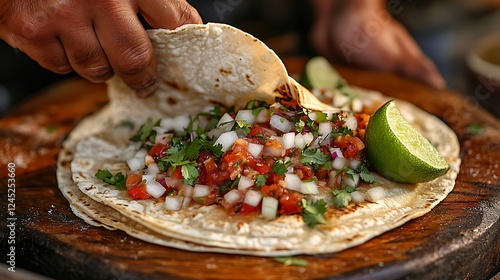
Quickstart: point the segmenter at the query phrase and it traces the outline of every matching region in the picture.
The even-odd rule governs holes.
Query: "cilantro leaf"
[[[156,121],[158,122],[152,122],[154,121],[150,118],[149,117],[146,121],[140,128],[137,132],[130,140],[135,141],[140,141],[145,142],[149,140],[149,141],[154,142],[154,140],[156,136],[156,130],[153,130],[153,127],[157,126],[160,124],[160,120]]]
[[[323,112],[316,112],[316,121],[319,123],[326,122],[328,121],[327,116],[327,114]]]
[[[236,124],[238,128],[242,131],[245,136],[249,134],[250,130],[250,125],[246,122],[242,120],[236,120]]]
[[[332,189],[332,192],[334,196],[333,201],[335,207],[339,208],[347,206],[352,199],[350,193],[355,191],[356,189],[353,187],[348,186],[344,189]]]
[[[272,169],[273,172],[278,175],[284,175],[288,170],[288,166],[289,168],[292,164],[292,162],[288,161],[286,162],[285,163],[283,159],[278,159],[273,166]]]
[[[257,175],[255,179],[255,183],[256,187],[261,187],[265,185],[267,180],[268,174],[262,175],[263,174],[258,174],[260,175]]]
[[[366,166],[362,165],[356,170],[359,172],[360,176],[360,178],[364,181],[368,183],[374,183],[375,179],[373,175],[370,172]]]
[[[331,159],[330,155],[324,154],[320,149],[312,148],[306,148],[302,153],[301,157],[301,161],[304,165],[308,165],[313,167],[314,169],[318,169],[319,167],[320,166],[324,165],[328,162],[332,160]]]
[[[302,199],[302,206],[304,210],[302,214],[303,219],[306,224],[310,226],[313,226],[317,224],[326,224],[325,216],[327,208],[326,207],[326,202],[322,199],[315,201],[311,199],[310,200]]]
[[[292,257],[274,257],[273,260],[284,264],[286,266],[300,266],[304,267],[308,265],[308,263],[306,260],[298,258]]]
[[[183,177],[183,182],[189,185],[194,185],[199,175],[199,172],[196,167],[196,162],[190,162],[181,166],[181,173]]]
[[[109,170],[104,170],[100,169],[95,173],[95,177],[111,185],[114,185],[117,189],[121,190],[126,188],[126,179],[124,175],[120,172],[114,175],[113,176]]]

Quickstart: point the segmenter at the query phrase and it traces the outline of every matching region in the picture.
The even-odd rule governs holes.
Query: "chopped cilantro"
[[[154,142],[154,140],[156,136],[156,130],[153,130],[153,127],[157,126],[160,124],[160,120],[156,121],[158,122],[152,122],[154,121],[150,118],[149,117],[146,121],[140,128],[137,132],[130,140],[135,141],[140,141],[145,142],[149,140],[150,142]]]
[[[209,122],[205,128],[206,131],[208,131],[214,128],[217,124],[219,120],[222,116],[223,115],[220,106],[215,106],[213,109],[207,112],[203,112],[196,115],[195,120],[199,118],[201,116],[207,117],[209,120]]]
[[[305,223],[310,226],[313,226],[317,224],[325,224],[326,222],[325,217],[324,217],[327,209],[326,206],[326,202],[322,199],[315,201],[311,199],[310,200],[302,199],[302,206],[304,210],[302,216]]]
[[[292,257],[274,257],[273,260],[284,264],[286,266],[302,266],[304,267],[308,265],[308,263],[306,260],[298,258]]]
[[[316,120],[318,123],[327,122],[328,120],[327,118],[327,114],[322,112],[316,112]]]
[[[264,174],[266,175],[257,175],[255,179],[255,183],[256,187],[261,187],[265,185],[267,180],[268,174]]]
[[[246,122],[242,120],[236,120],[236,124],[238,128],[242,131],[245,136],[250,132],[250,127],[251,125]]]
[[[189,185],[194,185],[199,175],[199,172],[196,167],[196,162],[190,162],[181,166],[181,173],[183,177],[183,182]]]
[[[275,163],[272,168],[273,172],[278,175],[284,175],[288,170],[288,166],[289,168],[292,164],[292,162],[288,161],[286,162],[282,159],[278,159]]]
[[[106,170],[100,169],[95,173],[95,177],[111,185],[114,185],[117,189],[121,190],[126,188],[126,179],[122,173],[121,172],[117,173],[113,176],[109,170]]]
[[[351,186],[347,186],[346,188],[342,189],[332,189],[332,192],[334,196],[333,201],[333,205],[334,203],[335,207],[339,208],[347,206],[352,199],[350,193],[356,191],[356,188]]]
[[[368,183],[374,183],[375,179],[373,175],[370,172],[366,166],[362,165],[360,165],[357,169],[360,175],[360,178],[364,181]]]
[[[214,156],[219,157],[223,154],[222,149],[222,145],[218,144],[219,145],[215,145],[215,141],[212,141],[208,140],[205,134],[201,134],[198,138],[195,139],[187,146],[186,155],[187,158],[193,160],[197,158],[201,149],[209,152],[213,154]]]
[[[323,153],[320,149],[314,148],[308,148],[303,151],[301,158],[301,162],[305,165],[308,165],[313,167],[314,169],[318,169],[320,166],[324,165],[328,162],[331,161],[331,157],[328,155]]]
[[[305,122],[303,120],[299,120],[293,123],[295,123],[295,128],[298,133],[301,133],[303,130],[305,126]]]
[[[129,120],[123,120],[116,126],[121,127],[126,127],[130,129],[131,130],[133,130],[135,126],[134,122],[133,122]]]

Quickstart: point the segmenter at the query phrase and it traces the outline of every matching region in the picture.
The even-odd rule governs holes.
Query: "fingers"
[[[184,24],[193,23],[197,24],[202,23],[202,20],[196,9],[194,8],[184,0],[177,0],[173,1],[165,0],[154,0],[152,1],[138,1],[138,7],[139,11],[150,25],[155,28],[161,28],[174,29]]]
[[[444,80],[434,64],[421,50],[411,36],[410,36],[402,26],[397,32],[396,39],[401,50],[401,60],[405,63],[400,63],[400,71],[407,76],[413,77],[437,89],[443,89],[447,86]]]
[[[26,54],[31,58],[36,61],[43,67],[56,73],[61,74],[66,74],[71,72],[72,68],[66,56],[62,43],[56,38],[45,40],[36,44],[28,43],[19,45],[19,49]]]
[[[141,97],[149,96],[156,89],[156,62],[151,43],[143,27],[138,19],[135,15],[136,13],[131,6],[124,1],[110,1],[114,2],[108,5],[105,9],[100,10],[94,24],[95,31],[103,49],[106,54],[111,66],[115,73]]]
[[[113,71],[105,53],[100,44],[92,26],[89,25],[82,28],[82,30],[68,30],[60,36],[66,52],[67,57],[73,69],[83,77],[93,82],[103,82],[112,77]],[[78,34],[78,36],[74,36],[74,34]]]

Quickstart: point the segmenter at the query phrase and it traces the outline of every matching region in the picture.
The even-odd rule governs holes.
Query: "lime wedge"
[[[334,89],[346,82],[342,78],[338,72],[337,72],[326,58],[319,56],[317,56],[310,59],[306,64],[304,72],[299,82],[307,88],[314,89]]]
[[[430,142],[405,120],[396,106],[394,100],[391,100],[378,109],[370,119],[366,129],[365,138],[365,143],[369,161],[375,170],[388,179],[405,183],[414,183],[430,181],[446,173],[449,169],[449,165]]]

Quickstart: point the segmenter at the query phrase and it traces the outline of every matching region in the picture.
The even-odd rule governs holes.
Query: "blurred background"
[[[399,13],[394,15],[412,34],[424,52],[434,61],[450,88],[464,95],[472,106],[483,106],[496,116],[500,118],[500,84],[495,90],[487,80],[480,78],[477,73],[472,73],[467,66],[466,61],[467,54],[484,38],[496,34],[500,37],[500,0],[441,0],[437,1],[425,0],[416,1],[408,0],[388,0],[397,3],[403,8]],[[290,55],[314,56],[314,53],[308,42],[308,32],[312,22],[313,14],[307,0],[190,0],[189,2],[199,10],[204,22],[224,22],[240,28],[263,40],[281,56]],[[13,107],[43,89],[58,81],[75,75],[76,74],[61,75],[55,74],[42,68],[27,56],[3,42],[0,43],[0,116],[4,115]]]

